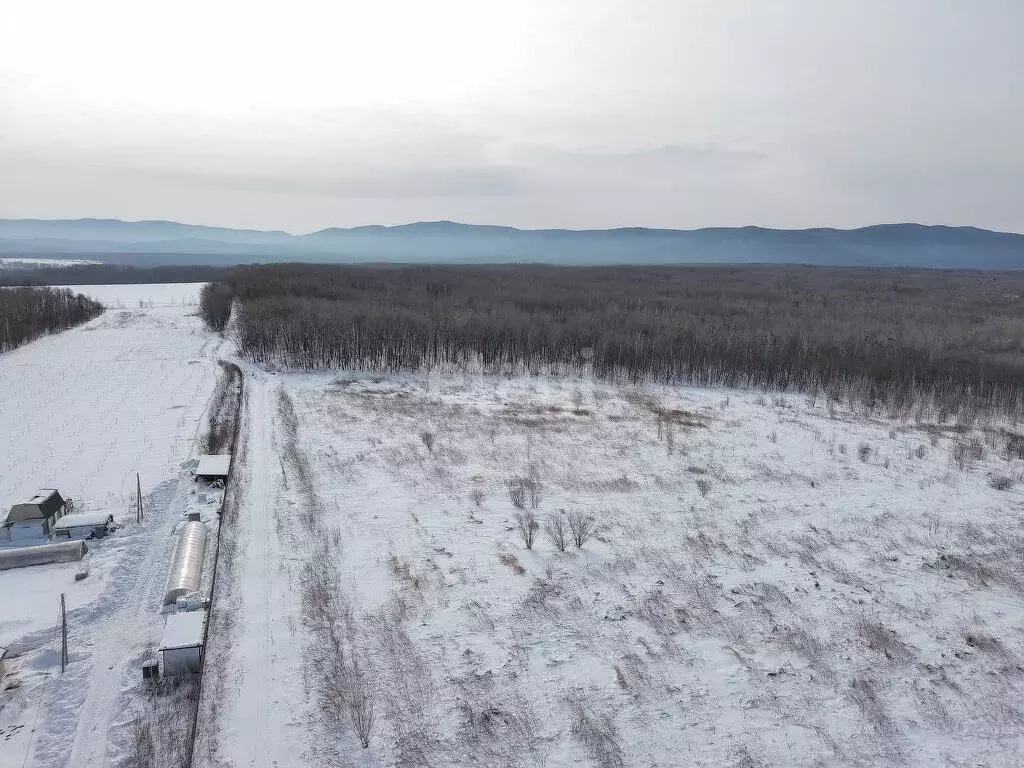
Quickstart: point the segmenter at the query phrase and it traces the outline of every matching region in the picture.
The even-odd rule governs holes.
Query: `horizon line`
[[[925,229],[963,230],[1014,236],[1024,236],[1024,232],[986,228],[973,225],[929,224],[913,221],[891,221],[849,227],[827,226],[792,227],[777,227],[755,224],[733,225],[710,225],[688,228],[629,225],[599,228],[544,227],[536,228],[488,223],[471,223],[447,219],[419,220],[396,224],[366,224],[347,226],[329,226],[306,232],[296,232],[280,229],[261,229],[250,227],[237,227],[214,224],[201,224],[169,219],[126,219],[102,217],[48,218],[17,217],[13,218],[0,218],[0,223],[73,223],[84,222],[122,224],[164,224],[241,232],[251,232],[269,235],[285,235],[292,238],[301,238],[333,231],[348,232],[359,230],[390,230],[433,225],[450,225],[462,227],[496,229],[520,232],[577,233],[605,233],[631,231],[639,231],[673,233],[693,233],[720,230],[756,230],[770,232],[854,232],[874,229],[903,227],[917,227]]]

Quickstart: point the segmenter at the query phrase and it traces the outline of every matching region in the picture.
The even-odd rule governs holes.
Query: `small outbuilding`
[[[43,538],[50,534],[55,523],[65,514],[67,503],[56,489],[42,489],[26,501],[12,506],[0,528],[0,538],[14,541]]]
[[[113,522],[113,515],[106,513],[98,512],[69,514],[64,516],[53,525],[53,532],[55,539],[67,539],[71,540],[84,539],[95,539],[104,538]]]
[[[229,473],[231,461],[231,454],[225,455],[205,455],[200,457],[194,473],[196,478],[208,481],[222,480],[226,481]]]
[[[167,615],[159,649],[162,663],[162,676],[170,676],[199,673],[202,667],[203,650],[206,615],[205,609],[172,613]]]

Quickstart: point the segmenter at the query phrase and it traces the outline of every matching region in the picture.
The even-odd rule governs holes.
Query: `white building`
[[[101,539],[108,534],[109,527],[114,521],[114,516],[104,512],[80,512],[73,515],[66,515],[62,517],[53,524],[53,539]]]
[[[53,534],[56,539],[68,539],[73,540],[93,538],[102,538],[108,533],[108,528],[113,522],[113,515],[101,512],[67,514],[53,525]]]
[[[200,672],[202,665],[206,612],[202,610],[176,612],[167,615],[159,650],[162,663],[162,675],[166,677]]]
[[[226,455],[206,455],[200,456],[194,473],[196,478],[209,481],[218,480],[222,480],[226,481],[229,473],[231,461],[231,454]]]

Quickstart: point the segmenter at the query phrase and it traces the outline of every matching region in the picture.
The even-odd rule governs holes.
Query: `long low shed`
[[[84,541],[74,541],[25,547],[0,548],[0,570],[56,563],[72,562],[81,560],[88,551]]]
[[[56,539],[82,539],[91,537],[100,538],[105,536],[109,526],[113,521],[113,517],[110,513],[99,512],[79,513],[64,516],[53,525],[53,534]]]
[[[204,610],[175,612],[167,615],[159,650],[161,656],[164,676],[171,676],[196,673],[202,671],[202,661],[206,614]]]

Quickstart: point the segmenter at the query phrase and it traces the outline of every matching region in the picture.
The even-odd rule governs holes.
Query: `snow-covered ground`
[[[89,542],[90,552],[82,562],[0,572],[0,646],[9,646],[12,658],[0,691],[0,766],[106,766],[119,761],[117,734],[124,729],[140,664],[159,639],[162,622],[159,609],[176,527],[186,509],[198,509],[210,520],[216,502],[199,503],[185,461],[197,453],[196,435],[217,379],[219,338],[206,332],[183,298],[195,298],[197,286],[88,286],[82,290],[105,299],[118,295],[130,309],[113,308],[84,326],[46,337],[0,357],[0,506],[6,508],[41,487],[56,487],[81,510],[109,512],[122,528],[101,541]],[[59,672],[59,642],[54,631],[61,592],[67,596],[71,664],[63,677]],[[135,524],[136,473],[140,474],[147,515],[142,525]],[[84,569],[89,576],[80,582],[73,577]]]
[[[163,284],[75,285],[59,286],[90,297],[111,309],[165,306],[197,305],[203,283],[170,283]]]
[[[74,259],[55,259],[30,257],[0,256],[0,268],[13,267],[62,267],[96,265],[102,263],[94,260]]]
[[[1020,481],[1021,463],[1002,458],[995,435],[956,455],[972,434],[959,429],[871,420],[818,400],[704,389],[618,386],[569,379],[274,374],[248,369],[235,518],[225,531],[195,764],[207,766],[511,766],[1024,765],[1024,500],[1019,489],[995,490],[989,482],[1000,473]],[[594,516],[598,534],[581,548],[559,552],[542,530],[530,551],[519,535],[508,483],[512,478],[534,478],[541,525],[564,511]]]

